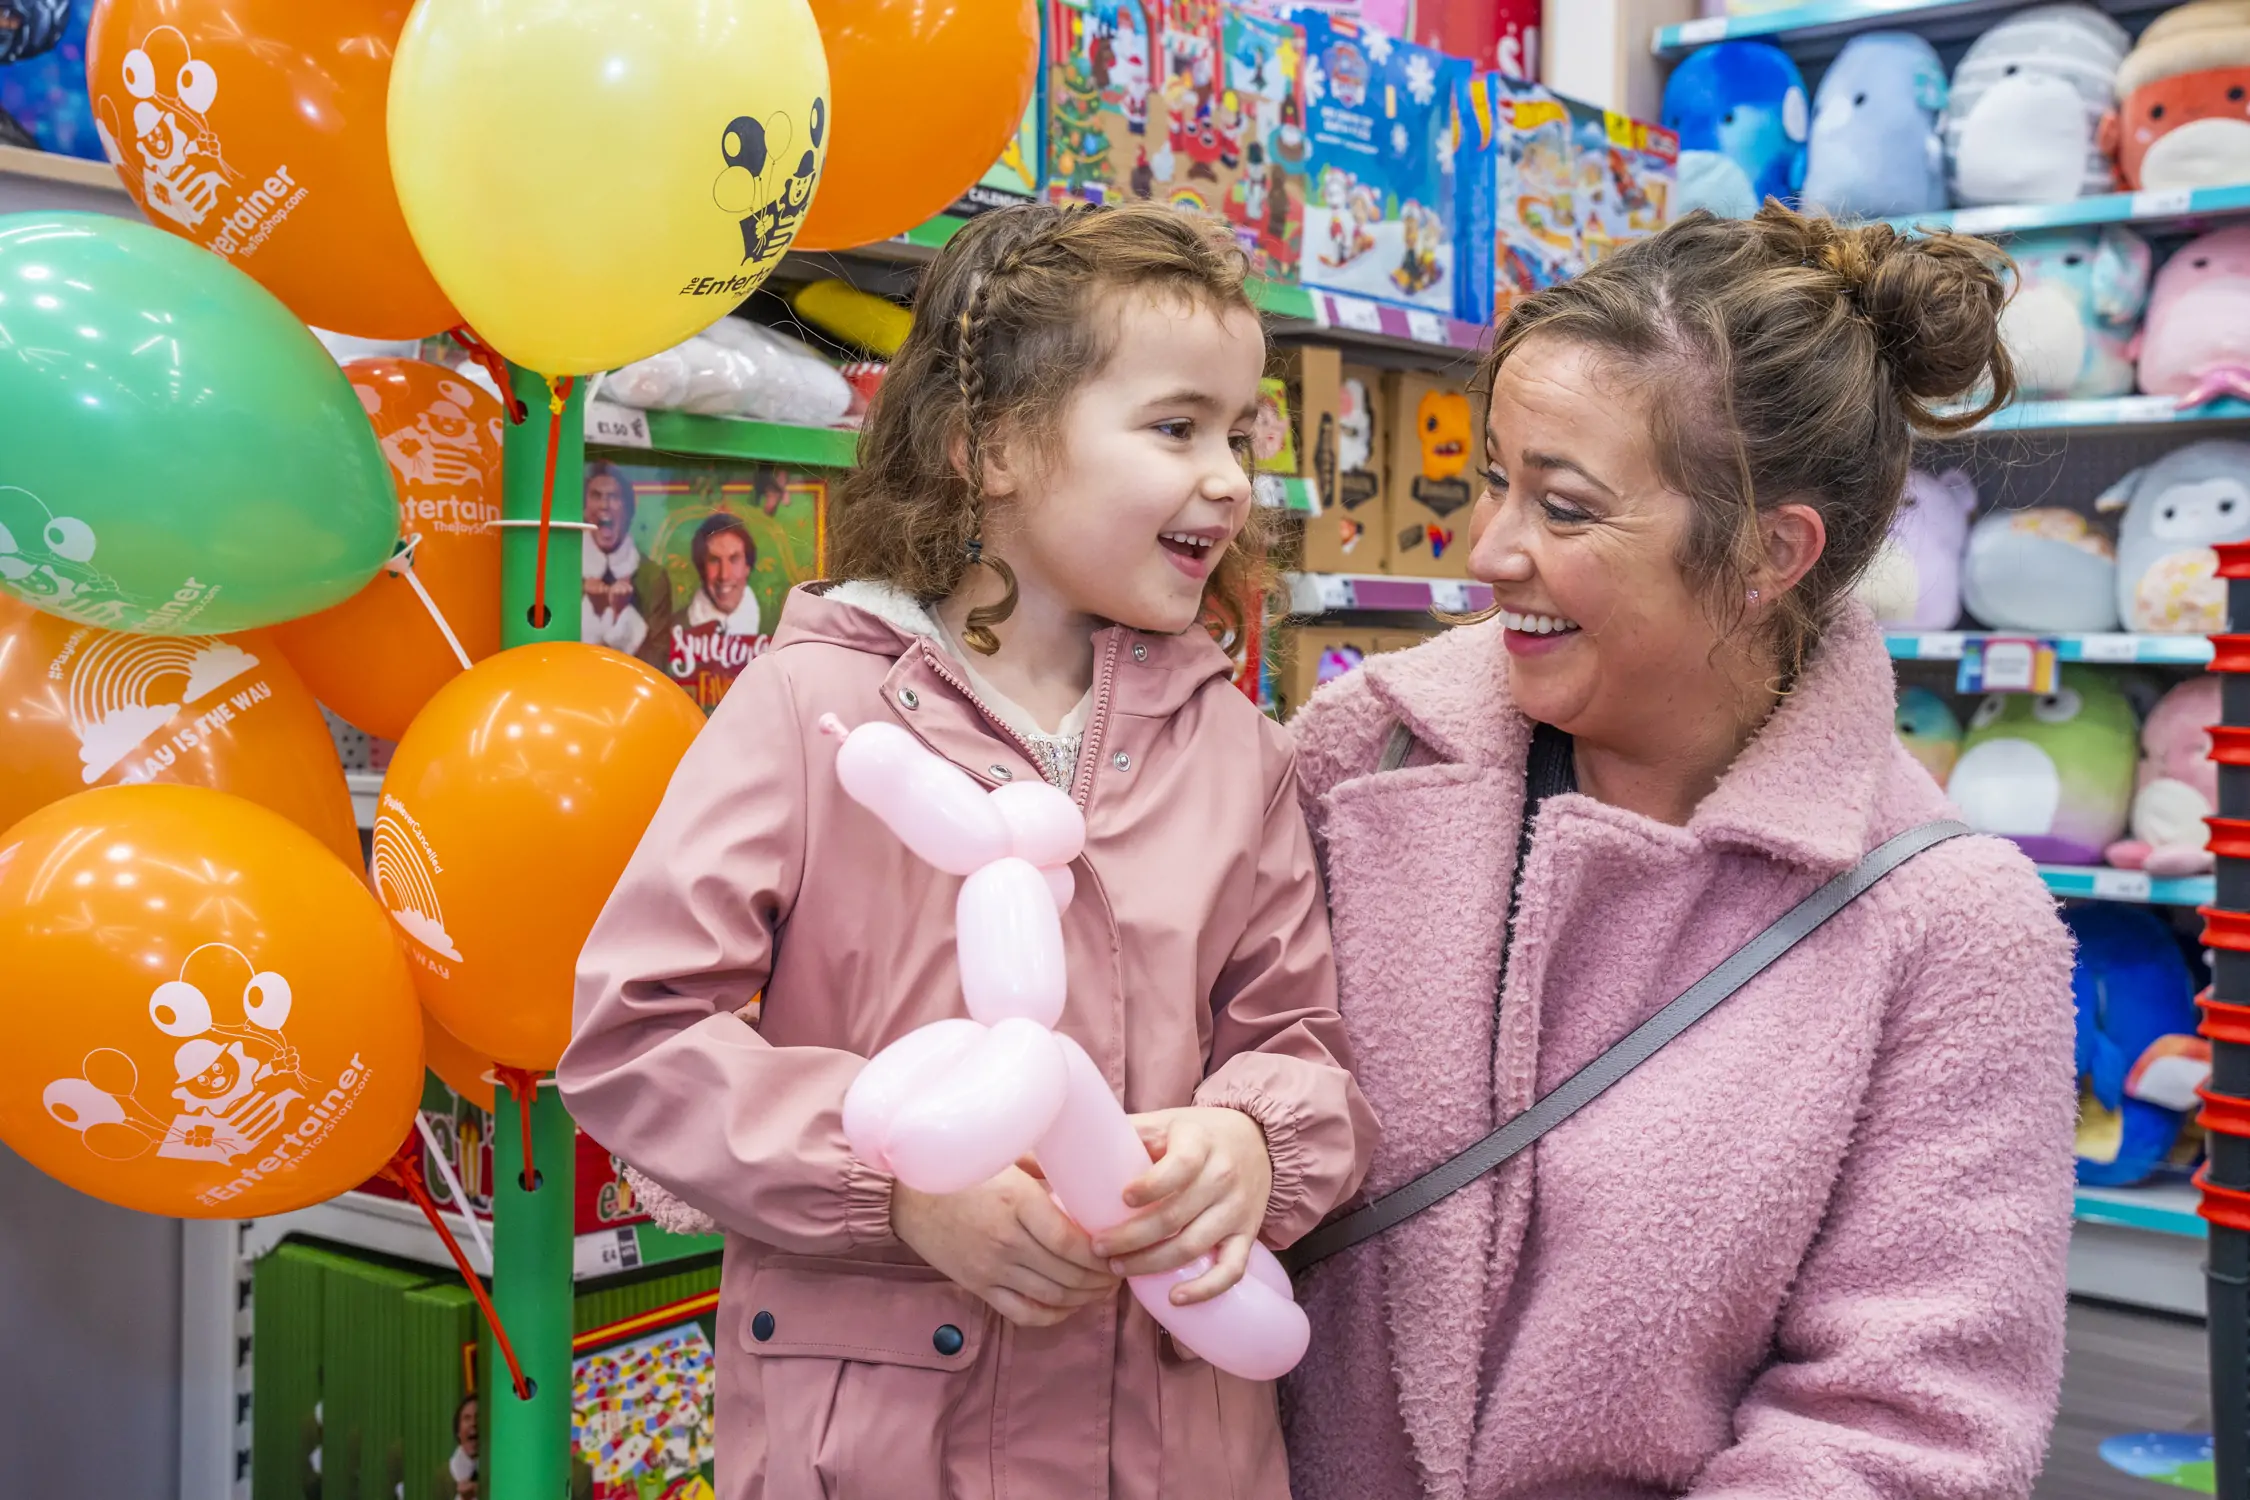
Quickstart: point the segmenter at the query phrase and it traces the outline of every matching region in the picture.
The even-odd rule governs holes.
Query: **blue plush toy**
[[[1806,204],[1840,217],[1889,217],[1929,212],[1946,207],[1943,152],[1939,124],[1947,95],[1946,76],[1936,51],[1924,38],[1905,32],[1875,32],[1852,39],[1829,66],[1815,95],[1802,195]]]
[[[2143,908],[2099,901],[2065,908],[2062,914],[2076,941],[2077,955],[2072,982],[2076,1016],[2076,1054],[2082,1094],[2077,1146],[2077,1180],[2094,1186],[2123,1186],[2147,1180],[2172,1152],[2187,1116],[2126,1092],[2132,1070],[2162,1037],[2192,1035],[2197,1024],[2193,979],[2176,940],[2164,922]]]
[[[1665,85],[1661,124],[1677,134],[1680,146],[1677,204],[1680,213],[1703,207],[1723,217],[1749,218],[1769,196],[1793,202],[1805,179],[1809,108],[1802,78],[1793,60],[1776,48],[1765,43],[1730,41],[1698,50],[1679,64]]]

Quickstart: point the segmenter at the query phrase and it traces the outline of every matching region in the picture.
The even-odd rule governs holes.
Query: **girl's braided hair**
[[[1158,205],[1134,203],[1111,206],[1027,204],[980,215],[958,232],[922,277],[912,326],[865,417],[856,467],[842,479],[832,519],[831,570],[839,577],[886,582],[929,604],[952,594],[979,562],[998,573],[1007,588],[1002,601],[970,612],[965,643],[987,655],[999,647],[992,628],[1014,612],[1017,581],[1003,560],[984,553],[985,459],[994,441],[1025,442],[1048,451],[1072,394],[1107,363],[1116,330],[1107,308],[1119,293],[1148,292],[1210,311],[1255,310],[1246,290],[1247,259],[1222,225]],[[1211,608],[1230,629],[1240,629],[1245,611],[1260,607],[1266,583],[1263,512],[1253,507],[1250,523],[1219,560],[1206,589]]]

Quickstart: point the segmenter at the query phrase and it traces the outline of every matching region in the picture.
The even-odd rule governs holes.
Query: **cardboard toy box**
[[[1047,40],[1046,169],[1049,195],[1098,202],[1146,199],[1219,217],[1229,223],[1257,273],[1278,280],[1296,279],[1308,185],[1304,29],[1292,22],[1199,0],[1050,0]]]
[[[1468,62],[1364,28],[1351,15],[1299,11],[1311,57],[1309,97],[1313,201],[1306,214],[1301,278],[1306,284],[1453,314],[1458,236],[1454,173],[1455,92],[1470,70]]]
[[[1545,88],[1494,75],[1489,78],[1494,136],[1490,157],[1493,185],[1489,232],[1495,263],[1492,316],[1502,316],[1516,297],[1557,284],[1585,268],[1574,195],[1578,185],[1576,123],[1569,103]]]
[[[1481,485],[1476,464],[1481,447],[1476,407],[1469,393],[1458,383],[1423,373],[1403,373],[1392,378],[1387,495],[1389,569],[1391,573],[1415,577],[1466,578],[1471,508]]]
[[[683,686],[708,713],[742,669],[768,646],[789,589],[823,574],[828,471],[684,458],[653,464],[629,460],[628,450],[604,450],[585,462],[586,519],[597,526],[583,545],[582,639],[633,654]]]
[[[1368,657],[1413,647],[1429,639],[1436,630],[1424,631],[1307,625],[1288,632],[1280,644],[1281,682],[1280,709],[1284,720],[1299,710],[1318,688],[1358,668]]]
[[[1307,520],[1301,564],[1305,571],[1366,574],[1388,571],[1390,550],[1389,519],[1385,504],[1390,433],[1388,388],[1382,373],[1363,366],[1341,365],[1336,389],[1334,461],[1318,480],[1321,510]]]

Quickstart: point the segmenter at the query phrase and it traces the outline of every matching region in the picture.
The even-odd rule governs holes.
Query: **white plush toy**
[[[1989,627],[2045,634],[2112,631],[2117,628],[2116,559],[2111,540],[2078,513],[2056,507],[1990,513],[1972,527],[1962,568],[1963,602],[1975,617]]]
[[[2110,190],[2113,166],[2098,144],[2099,123],[2111,107],[2113,82],[2128,48],[2128,36],[2118,23],[2088,4],[2038,6],[2005,19],[1977,40],[1964,55],[1952,79],[1944,134],[1950,187],[1955,202],[1964,205],[2055,202]]]
[[[2123,477],[2097,500],[2097,510],[2125,512],[2118,531],[2117,610],[2127,629],[2148,633],[2213,634],[2225,628],[2225,583],[2217,577],[2216,544],[2250,540],[2250,442],[2209,440],[2185,446]]]

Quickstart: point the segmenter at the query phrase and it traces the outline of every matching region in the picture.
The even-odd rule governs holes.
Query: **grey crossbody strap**
[[[1414,1180],[1309,1234],[1280,1257],[1294,1275],[1403,1222],[1511,1159],[1616,1084],[1904,862],[1938,844],[1973,832],[1959,822],[1936,821],[1900,833],[1868,853],[1850,869],[1823,884],[1620,1041],[1487,1136]],[[1393,769],[1388,746],[1383,762]]]

